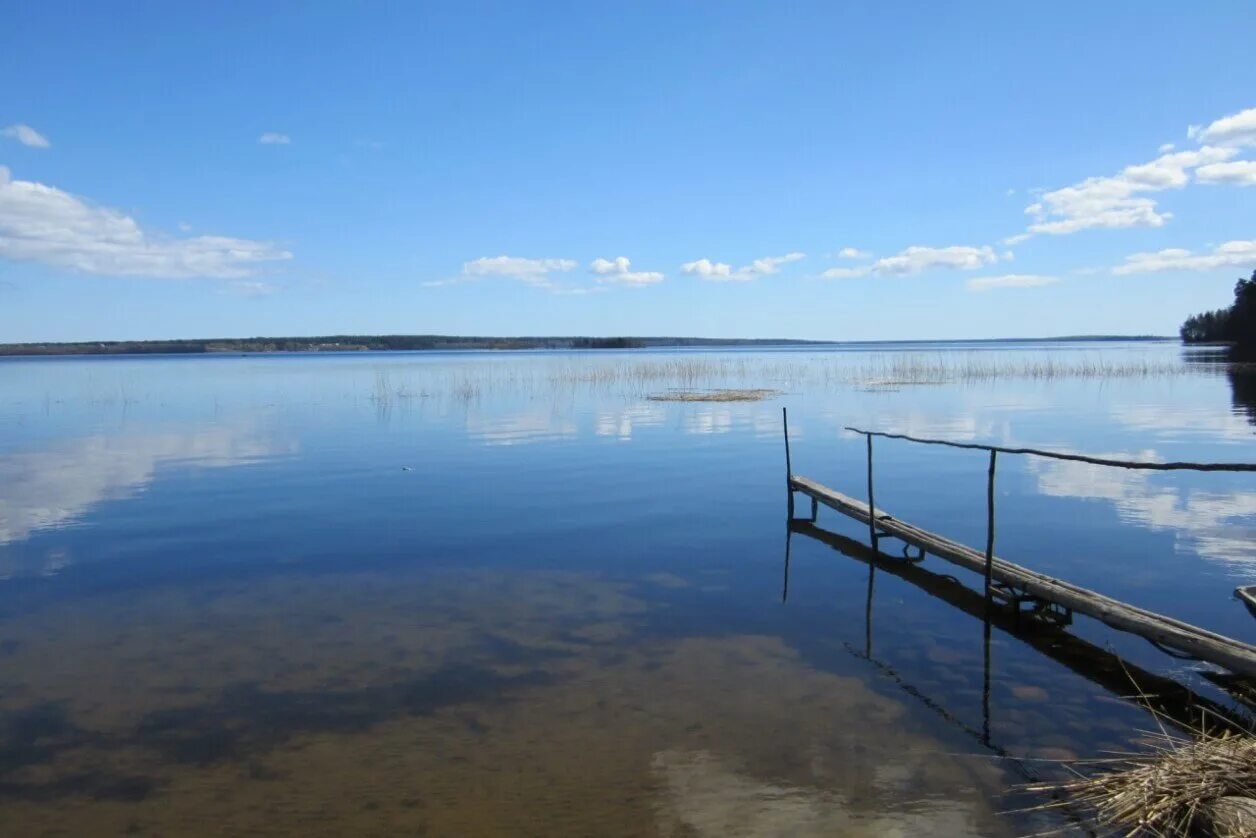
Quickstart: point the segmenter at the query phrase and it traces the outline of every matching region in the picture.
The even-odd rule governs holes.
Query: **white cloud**
[[[1214,121],[1206,127],[1192,126],[1188,130],[1188,136],[1202,144],[1214,144],[1235,147],[1256,145],[1256,108],[1250,108]]]
[[[1201,146],[1193,150],[1176,151],[1173,142],[1159,145],[1159,156],[1149,162],[1127,166],[1114,176],[1092,177],[1063,188],[1045,192],[1024,210],[1032,219],[1025,233],[1005,239],[1005,244],[1016,244],[1036,234],[1063,235],[1089,229],[1108,228],[1162,227],[1173,215],[1160,210],[1156,201],[1144,193],[1183,188],[1191,182],[1193,173],[1197,182],[1248,185],[1256,184],[1256,165],[1241,161],[1230,162],[1243,146],[1256,146],[1256,107],[1217,120],[1206,126],[1191,125],[1186,134]]]
[[[715,262],[705,258],[683,264],[682,271],[708,281],[748,281],[764,276],[778,273],[782,265],[805,259],[805,254],[800,252],[791,252],[781,256],[764,257],[754,260],[750,264],[734,270],[730,264]]]
[[[865,259],[870,257],[871,253],[852,247],[843,247],[837,254],[839,258],[850,259]]]
[[[0,136],[15,140],[28,147],[45,149],[51,146],[50,140],[28,125],[19,123],[0,129]]]
[[[264,263],[292,259],[292,254],[269,242],[220,236],[172,237],[145,231],[134,219],[116,210],[92,205],[80,197],[40,183],[12,179],[8,169],[0,165],[0,257],[20,261],[32,261],[99,275],[163,278],[185,278],[200,277],[236,279],[252,276]]]
[[[730,264],[713,262],[705,258],[682,264],[682,271],[687,274],[695,275],[702,279],[717,281],[732,279],[732,268]]]
[[[857,278],[866,276],[870,274],[872,270],[871,266],[862,266],[858,267],[838,267],[827,269],[821,273],[821,278],[832,279],[836,279]]]
[[[767,275],[777,273],[782,265],[805,259],[805,254],[800,252],[792,252],[782,256],[761,258],[753,261],[748,269],[742,268],[756,275]]]
[[[910,275],[934,268],[963,269],[975,269],[995,262],[999,259],[991,247],[952,246],[940,248],[917,246],[910,246],[897,255],[876,260],[872,267],[874,272],[883,275]]]
[[[595,259],[590,265],[591,269],[599,277],[598,282],[615,282],[638,286],[658,283],[664,279],[664,274],[657,272],[631,271],[630,266],[630,259],[621,256],[613,260],[609,260],[602,258]]]
[[[999,257],[991,247],[954,246],[942,247],[910,246],[896,255],[879,259],[869,265],[849,268],[831,268],[821,273],[821,277],[830,279],[856,278],[875,274],[879,276],[904,276],[917,274],[930,269],[974,269],[997,262]]]
[[[565,272],[577,268],[575,260],[556,258],[527,258],[502,255],[497,257],[482,257],[463,264],[462,275],[468,279],[478,279],[488,277],[499,277],[516,279],[533,286],[548,288],[553,287],[550,274],[554,272]]]
[[[983,291],[1006,288],[1019,288],[1045,286],[1059,282],[1056,277],[1026,274],[1008,274],[999,276],[973,278],[966,281],[966,288],[971,291]]]
[[[1113,268],[1112,272],[1119,275],[1176,270],[1185,271],[1209,270],[1225,267],[1247,267],[1256,261],[1256,240],[1236,240],[1221,244],[1210,253],[1198,254],[1186,249],[1174,248],[1151,252],[1136,253],[1126,257],[1125,263]]]
[[[1203,183],[1220,184],[1231,184],[1243,186],[1256,185],[1256,161],[1242,160],[1236,161],[1211,164],[1199,167],[1196,172],[1197,180]]]
[[[1191,170],[1230,159],[1238,153],[1234,148],[1205,146],[1197,150],[1166,153],[1146,163],[1127,166],[1114,176],[1089,178],[1074,185],[1047,192],[1024,211],[1034,219],[1028,229],[1030,234],[1068,234],[1087,229],[1104,228],[1159,227],[1172,217],[1170,213],[1158,211],[1156,201],[1140,194],[1184,187],[1189,181]]]
[[[289,135],[276,132],[265,132],[259,136],[258,143],[272,145],[286,145],[291,144],[291,139]]]
[[[1150,190],[1178,188],[1189,183],[1189,170],[1201,166],[1229,159],[1238,152],[1230,148],[1222,147],[1204,146],[1196,150],[1173,152],[1165,154],[1147,163],[1128,166],[1122,170],[1120,178],[1136,188]]]

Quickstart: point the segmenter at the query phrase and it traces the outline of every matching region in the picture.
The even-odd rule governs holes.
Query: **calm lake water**
[[[445,353],[0,360],[0,833],[7,835],[204,834],[385,835],[1010,835],[1071,827],[1068,815],[1017,812],[1042,801],[1016,787],[1057,771],[1058,761],[1126,748],[1154,721],[1133,699],[1128,677],[1170,676],[1223,708],[1236,705],[1193,664],[1079,616],[1067,639],[983,624],[980,608],[948,575],[975,589],[980,580],[936,558],[876,571],[870,586],[866,530],[830,511],[787,536],[780,408],[789,407],[795,472],[865,498],[864,442],[842,426],[1146,459],[1256,461],[1254,386],[1216,366],[1189,363],[1176,343],[1076,344],[616,353]],[[1250,475],[1134,472],[1010,456],[999,458],[997,552],[1003,557],[1253,643],[1256,622],[1231,596],[1236,585],[1256,583],[1256,479]],[[881,440],[875,446],[877,504],[896,516],[976,546],[985,544],[985,455]],[[761,402],[664,402],[649,395],[722,386],[780,390]]]

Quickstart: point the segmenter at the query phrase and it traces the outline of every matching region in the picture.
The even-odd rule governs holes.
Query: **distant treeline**
[[[1233,344],[1237,354],[1249,359],[1256,354],[1256,270],[1249,279],[1238,279],[1234,290],[1235,300],[1230,307],[1189,316],[1181,328],[1181,337],[1185,343],[1223,342]]]
[[[624,349],[658,347],[768,345],[818,343],[813,341],[787,340],[681,338],[659,337],[471,337],[428,335],[388,335],[382,336],[339,335],[314,337],[264,337],[229,339],[207,339],[0,344],[0,355],[85,355],[304,352],[400,351],[485,349],[490,350],[562,349]]]

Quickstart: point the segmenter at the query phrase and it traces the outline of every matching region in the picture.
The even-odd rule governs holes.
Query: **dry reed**
[[[780,391],[768,389],[718,389],[714,390],[700,391],[676,390],[651,394],[645,397],[649,400],[667,402],[743,402],[760,401],[780,394]]]
[[[1061,352],[1059,357],[1028,356],[1013,352],[899,352],[853,353],[830,352],[676,357],[623,357],[514,358],[499,356],[446,363],[398,365],[376,373],[373,398],[381,403],[416,397],[445,396],[464,402],[499,393],[535,396],[574,394],[586,390],[640,399],[670,390],[689,392],[759,390],[802,392],[847,388],[894,389],[911,386],[991,383],[1008,379],[1039,381],[1141,379],[1220,374],[1225,368],[1163,359]]]
[[[1163,726],[1159,732],[1148,734],[1146,752],[1087,763],[1101,768],[1092,774],[1064,782],[1029,785],[1029,791],[1052,793],[1058,800],[1037,808],[1044,809],[1060,807],[1080,808],[1092,814],[1097,825],[1130,836],[1178,836],[1197,835],[1232,836],[1256,834],[1256,736],[1232,730],[1213,735],[1200,728],[1192,730],[1189,738],[1170,735]]]

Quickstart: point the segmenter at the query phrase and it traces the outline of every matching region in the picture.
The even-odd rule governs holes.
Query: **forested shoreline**
[[[124,341],[51,342],[0,344],[0,355],[16,356],[64,355],[185,354],[304,352],[406,351],[443,350],[620,349],[699,346],[808,345],[817,341],[762,339],[718,339],[675,337],[485,337],[429,335],[335,335],[307,337],[269,337]]]
[[[1233,347],[1235,357],[1250,361],[1256,354],[1256,269],[1248,279],[1240,278],[1235,285],[1233,303],[1228,307],[1200,313],[1188,317],[1181,327],[1180,334],[1183,341],[1188,344],[1211,343],[1225,343]]]

